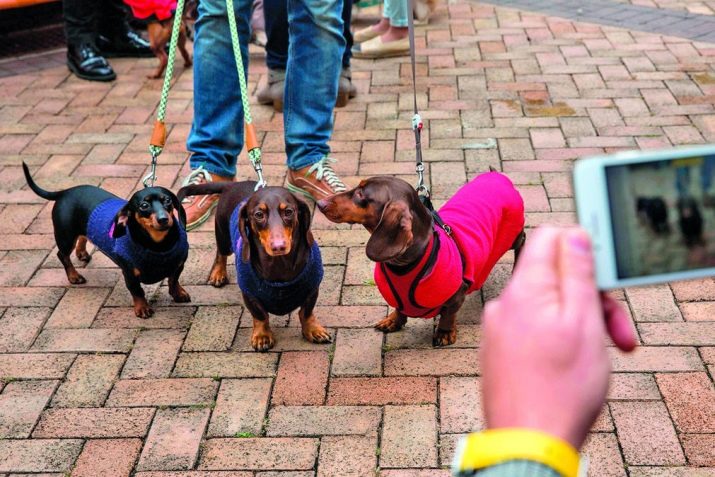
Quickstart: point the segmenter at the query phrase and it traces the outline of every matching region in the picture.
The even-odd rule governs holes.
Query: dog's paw
[[[267,351],[274,347],[275,343],[272,331],[268,330],[254,330],[254,331],[251,337],[251,344],[254,350],[262,352]]]
[[[154,311],[148,303],[144,299],[144,301],[135,302],[134,307],[134,311],[136,316],[140,318],[150,318],[154,313]]]
[[[313,343],[331,343],[332,341],[331,335],[329,333],[323,326],[316,322],[307,326],[303,329],[302,333],[306,340]]]
[[[455,329],[447,331],[436,329],[433,335],[433,346],[438,347],[446,346],[454,344],[456,341],[457,334],[457,330]]]
[[[171,295],[173,299],[174,302],[179,303],[186,303],[191,302],[191,298],[189,294],[183,287],[179,286],[177,290]]]
[[[387,333],[395,332],[401,330],[405,323],[394,311],[386,318],[376,323],[374,327],[378,330]]]
[[[82,275],[75,271],[75,272],[68,275],[68,281],[72,284],[78,285],[80,284],[84,284],[88,281]]]
[[[227,284],[229,280],[228,279],[228,275],[225,268],[216,268],[212,269],[208,279],[208,283],[214,287],[219,288]]]
[[[84,252],[80,252],[76,253],[77,259],[81,261],[82,262],[86,263],[90,262],[91,258],[91,255],[86,251],[82,251]]]

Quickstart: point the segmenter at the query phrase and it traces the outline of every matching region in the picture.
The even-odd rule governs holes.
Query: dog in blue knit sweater
[[[86,249],[87,240],[91,242],[121,268],[126,285],[133,298],[133,306],[136,316],[148,319],[154,312],[146,299],[141,283],[152,284],[168,278],[169,292],[175,302],[190,302],[190,296],[179,283],[179,278],[188,254],[189,247],[185,227],[185,212],[180,202],[172,192],[162,187],[148,187],[138,191],[127,201],[95,186],[83,185],[56,192],[47,191],[39,187],[33,180],[27,165],[23,162],[23,168],[28,185],[36,194],[45,199],[55,201],[52,213],[53,228],[58,251],[57,255],[64,268],[70,284],[84,284],[86,280],[75,268],[69,256],[74,248],[78,260],[87,263],[91,258]],[[174,217],[175,210],[178,214],[179,220]]]
[[[220,194],[215,219],[217,253],[209,278],[209,283],[218,288],[228,283],[227,257],[235,252],[238,284],[241,290],[244,303],[253,316],[252,347],[257,351],[266,351],[272,348],[275,342],[269,323],[269,314],[285,315],[299,308],[298,314],[304,338],[313,343],[330,343],[331,336],[315,317],[314,312],[323,275],[323,269],[320,251],[310,230],[311,214],[307,205],[283,187],[267,187],[254,192],[255,182],[216,182],[186,186],[177,192],[179,199],[193,195]]]

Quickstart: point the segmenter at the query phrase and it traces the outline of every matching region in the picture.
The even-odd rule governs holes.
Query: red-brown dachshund
[[[215,230],[217,246],[216,257],[209,276],[209,283],[218,288],[228,283],[227,257],[235,252],[238,283],[246,306],[253,316],[253,329],[251,344],[256,351],[267,351],[275,345],[274,336],[269,324],[269,314],[285,315],[298,308],[303,337],[312,343],[329,343],[332,337],[313,315],[323,274],[320,251],[310,230],[311,215],[308,206],[283,187],[267,187],[254,192],[255,181],[239,182],[219,182],[186,186],[177,193],[180,201],[184,196],[220,193],[215,218]]]
[[[494,171],[480,176],[463,187],[440,210],[439,215],[450,229],[450,234],[436,224],[431,214],[420,200],[416,191],[407,182],[393,177],[379,176],[362,181],[358,187],[317,202],[318,206],[328,219],[337,223],[361,224],[372,234],[366,246],[367,257],[376,262],[375,281],[382,295],[395,310],[385,319],[376,324],[376,328],[385,332],[397,331],[403,327],[408,317],[430,318],[441,315],[433,336],[433,346],[451,345],[456,341],[456,316],[467,294],[480,289],[495,264],[507,250],[512,249],[518,254],[524,242],[524,211],[522,198],[507,177]]]

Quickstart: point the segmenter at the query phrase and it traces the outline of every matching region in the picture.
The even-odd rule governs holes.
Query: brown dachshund
[[[321,326],[314,314],[323,272],[320,251],[310,230],[311,214],[307,205],[283,187],[267,187],[254,192],[255,181],[239,182],[220,182],[186,186],[177,193],[180,200],[187,196],[219,193],[215,222],[217,252],[208,280],[211,285],[219,288],[228,282],[227,257],[235,252],[238,282],[246,306],[253,316],[252,347],[258,351],[267,351],[276,343],[269,324],[269,314],[285,315],[298,308],[303,337],[313,343],[328,343],[332,340],[326,329]]]
[[[152,21],[147,24],[147,31],[151,50],[156,55],[159,60],[159,64],[153,74],[147,76],[149,79],[156,79],[162,77],[168,63],[168,55],[166,51],[166,47],[170,40],[173,27],[173,18],[162,21]],[[192,65],[192,59],[186,47],[187,36],[185,23],[182,20],[181,24],[177,46],[184,60],[184,66],[188,67]]]
[[[479,289],[500,257],[509,249],[514,249],[517,256],[524,242],[524,211],[521,197],[506,176],[492,172],[478,177],[463,187],[441,209],[439,215],[449,228],[449,233],[436,224],[432,214],[422,203],[416,191],[407,182],[393,177],[379,176],[362,181],[355,189],[318,201],[318,206],[328,219],[337,223],[361,224],[372,234],[366,246],[367,257],[376,262],[375,281],[382,295],[395,310],[385,319],[376,324],[376,328],[384,332],[397,331],[405,325],[408,316],[430,318],[441,315],[433,336],[433,346],[451,345],[456,341],[456,315],[468,293]]]

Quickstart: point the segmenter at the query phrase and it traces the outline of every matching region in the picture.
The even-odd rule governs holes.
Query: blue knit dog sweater
[[[87,238],[113,261],[121,267],[127,265],[140,271],[139,280],[143,283],[150,284],[158,282],[167,277],[175,270],[177,266],[185,261],[188,255],[189,246],[186,233],[183,227],[176,220],[174,226],[179,228],[179,238],[171,249],[161,252],[149,250],[138,244],[132,239],[129,227],[126,228],[126,234],[118,238],[111,237],[114,221],[118,212],[126,205],[127,201],[120,199],[109,199],[100,203],[91,213],[87,226]]]
[[[310,254],[306,264],[301,272],[292,280],[283,282],[266,280],[257,275],[250,261],[246,262],[242,261],[242,247],[251,245],[244,244],[238,229],[238,216],[240,209],[245,202],[241,202],[231,214],[230,225],[231,242],[236,259],[237,278],[239,287],[243,293],[257,300],[266,311],[275,315],[285,315],[301,306],[312,292],[318,289],[323,277],[323,268],[320,250],[316,241],[311,247]]]

